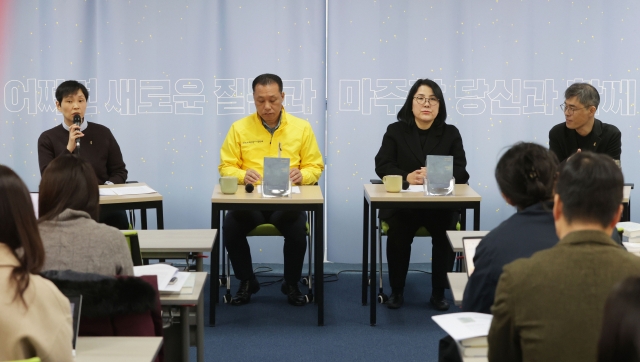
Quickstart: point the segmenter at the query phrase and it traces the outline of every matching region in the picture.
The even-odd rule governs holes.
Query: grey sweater
[[[71,209],[67,209],[53,220],[43,222],[39,224],[40,233],[44,246],[46,258],[43,270],[70,270],[108,275],[133,275],[133,265],[130,251],[124,235],[117,229],[97,222],[90,218],[88,213]]]

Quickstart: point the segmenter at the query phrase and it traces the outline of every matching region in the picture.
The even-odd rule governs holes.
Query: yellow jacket
[[[281,157],[290,158],[290,168],[299,168],[303,177],[302,184],[309,185],[317,182],[324,168],[323,160],[310,124],[306,121],[288,114],[283,107],[280,126],[272,136],[265,128],[257,112],[233,123],[222,145],[220,153],[221,162],[218,169],[221,176],[236,176],[239,184],[243,184],[247,169],[254,169],[263,177],[263,157],[278,157],[278,145],[282,144]]]

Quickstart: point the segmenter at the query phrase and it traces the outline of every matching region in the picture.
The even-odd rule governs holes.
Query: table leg
[[[212,213],[211,228],[217,230],[211,255],[210,287],[210,315],[209,326],[215,326],[215,321],[216,305],[219,300],[219,274],[220,252],[220,235],[221,231],[220,226],[220,209],[216,208],[216,206],[212,204]]]
[[[315,255],[314,268],[314,279],[316,292],[315,293],[315,298],[318,309],[318,326],[324,326],[324,249],[323,226],[323,207],[321,204],[314,213],[314,251]]]
[[[369,230],[370,252],[370,277],[369,281],[370,299],[370,325],[375,327],[376,323],[376,309],[377,305],[375,292],[377,283],[377,269],[375,264],[377,259],[376,258],[376,251],[377,247],[375,238],[376,216],[376,209],[372,205],[369,217],[370,232]]]
[[[369,204],[364,196],[363,211],[363,239],[362,266],[362,304],[363,306],[367,304],[367,292],[368,282],[367,278],[368,270],[367,258],[368,250],[368,223],[367,223],[369,211]]]
[[[203,257],[204,257],[203,253],[198,253],[195,255],[196,259],[196,271],[198,272],[202,272],[203,270]]]
[[[189,361],[190,338],[189,333],[189,306],[181,306],[181,314],[180,319],[181,317],[182,341],[182,361],[187,362]]]
[[[157,229],[160,230],[164,229],[163,209],[162,202],[160,202],[156,209],[157,217]]]
[[[480,229],[480,203],[478,202],[479,203],[475,204],[473,210],[474,208],[474,231],[479,231]]]
[[[141,217],[141,229],[146,230],[147,230],[147,209],[143,209],[140,209]]]
[[[196,324],[197,338],[196,342],[197,346],[197,362],[204,362],[204,295],[205,294],[201,293],[196,310]]]

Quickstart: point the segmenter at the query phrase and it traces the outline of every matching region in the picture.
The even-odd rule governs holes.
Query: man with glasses
[[[617,127],[602,122],[594,117],[600,101],[597,89],[588,83],[573,83],[565,92],[565,102],[560,107],[564,112],[566,122],[554,126],[549,133],[549,147],[557,156],[561,163],[577,152],[588,151],[607,154],[619,162],[621,154],[621,133]]]

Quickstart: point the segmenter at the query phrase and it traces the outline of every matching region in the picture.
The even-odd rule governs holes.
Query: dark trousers
[[[101,210],[99,216],[99,222],[116,228],[120,230],[129,230],[129,221],[126,214],[126,210],[116,210],[105,212]]]
[[[411,246],[416,232],[422,226],[426,227],[432,238],[432,286],[435,290],[448,288],[447,273],[452,270],[455,255],[446,236],[446,230],[455,230],[458,215],[455,211],[441,210],[425,210],[415,209],[413,210],[399,210],[390,218],[386,220],[389,225],[387,244],[387,256],[390,284],[392,288],[404,288],[409,266],[411,251]]]
[[[261,224],[269,223],[274,225],[284,237],[284,278],[287,283],[294,284],[300,280],[307,246],[306,235],[306,213],[301,211],[269,211],[240,210],[236,211],[228,211],[224,219],[223,230],[224,243],[226,248],[237,279],[242,280],[248,280],[254,277],[250,248],[246,236],[252,229]]]

